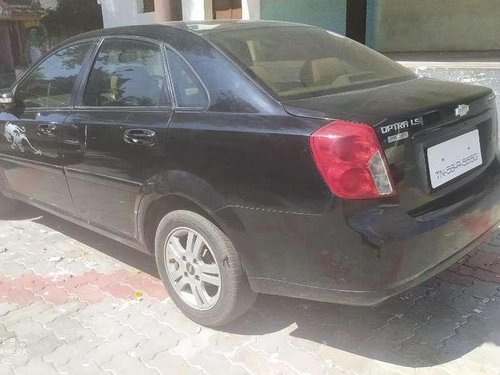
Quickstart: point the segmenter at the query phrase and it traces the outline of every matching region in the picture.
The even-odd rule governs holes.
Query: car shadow
[[[493,284],[493,298],[483,298],[477,286],[491,289],[491,284],[480,282],[468,286],[452,282],[448,277],[438,276],[375,307],[353,307],[266,295],[259,295],[252,309],[240,319],[220,330],[229,333],[245,335],[287,334],[279,331],[288,330],[290,336],[376,360],[408,367],[424,367],[442,364],[459,358],[487,342],[500,346],[500,298],[495,299],[500,292],[500,285]],[[120,261],[158,278],[153,257],[64,220],[31,207],[22,205],[11,218],[17,220],[33,220]]]
[[[97,233],[38,209],[23,203],[19,203],[15,211],[8,215],[3,217],[4,220],[31,220],[50,228],[103,253],[152,276],[159,278],[154,259],[149,255],[141,252],[133,248],[110,239]]]

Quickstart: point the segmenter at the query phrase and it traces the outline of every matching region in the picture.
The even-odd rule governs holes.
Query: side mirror
[[[8,111],[14,107],[14,98],[12,92],[8,91],[6,92],[0,92],[0,110],[4,111]]]

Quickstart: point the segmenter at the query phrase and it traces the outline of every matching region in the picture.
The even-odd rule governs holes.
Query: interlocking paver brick
[[[148,339],[138,345],[132,352],[140,358],[144,362],[152,360],[156,354],[170,349],[176,346],[184,337],[178,333],[168,328],[162,328],[161,334],[158,335],[152,339]]]
[[[449,282],[455,284],[465,286],[470,286],[474,283],[472,278],[468,276],[462,275],[460,273],[449,271],[451,270],[446,270],[437,276],[437,277],[441,279]]]
[[[107,370],[111,370],[116,373],[126,375],[135,375],[139,374],[150,375],[159,375],[159,371],[155,369],[146,367],[143,362],[141,362],[139,358],[133,357],[126,353],[121,353],[112,357],[111,360],[102,364],[101,367]]]
[[[426,297],[428,299],[437,301],[443,303],[451,303],[453,299],[463,294],[465,289],[463,285],[452,283],[443,279],[440,283],[439,287],[434,289],[434,293]]]
[[[10,283],[5,290],[5,294],[2,295],[6,298],[9,302],[16,303],[22,306],[32,305],[34,302],[41,301],[41,298],[37,296],[30,290],[18,285],[14,283]]]
[[[45,325],[52,322],[56,319],[65,316],[71,315],[76,313],[88,305],[76,299],[74,299],[63,304],[59,304],[55,305],[48,309],[42,311],[32,316],[33,320],[41,323]]]
[[[479,299],[488,299],[494,296],[498,291],[498,284],[496,284],[489,282],[478,280],[474,280],[473,285],[472,285],[464,290],[464,294],[469,294]]]
[[[65,272],[66,273],[76,275],[80,275],[85,273],[91,270],[91,268],[82,262],[74,260],[70,260],[72,261],[61,263],[56,265],[56,268]]]
[[[87,353],[88,358],[93,360],[99,364],[110,360],[114,356],[121,353],[130,352],[135,351],[141,343],[145,342],[147,340],[143,336],[137,335],[134,333],[129,331],[124,333],[116,340],[103,341],[92,350]]]
[[[179,341],[177,345],[169,351],[173,354],[181,356],[183,358],[188,360],[196,355],[200,352],[206,349],[213,347],[214,343],[213,337],[216,335],[216,332],[205,328],[197,334],[184,339]]]
[[[14,375],[14,373],[11,366],[7,364],[3,364],[0,358],[0,374],[5,375]]]
[[[498,374],[498,372],[495,374],[495,371],[492,372],[488,369],[482,364],[473,362],[466,360],[455,360],[449,361],[444,363],[439,366],[446,371],[451,375],[458,374],[484,374],[488,375]],[[434,368],[429,368],[430,371]]]
[[[374,362],[373,358],[380,358],[375,356],[370,357],[353,353],[351,352],[338,349],[324,345],[314,354],[324,361],[331,361],[331,365],[333,366],[333,374],[338,373],[361,374],[370,374],[372,370],[380,372],[382,368],[379,364]],[[380,349],[372,345],[369,348],[376,349]],[[386,372],[389,368],[385,368]],[[385,347],[383,350],[387,350]],[[366,353],[367,356],[370,353]]]
[[[53,333],[51,333],[45,336],[44,336],[38,340],[32,345],[30,345],[30,341],[26,342],[26,345],[29,345],[29,349],[27,349],[30,358],[38,357],[43,356],[47,354],[53,353],[56,349],[67,344],[65,341],[57,338]]]
[[[133,331],[139,334],[144,335],[149,339],[155,338],[157,336],[161,334],[165,331],[173,331],[169,326],[160,323],[156,320],[150,316],[145,315],[141,313],[139,313],[134,316],[133,321],[131,327]]]
[[[326,364],[313,354],[307,351],[301,350],[297,347],[291,344],[289,339],[278,348],[276,359],[285,363],[286,363],[301,374],[321,374],[326,372],[327,368]]]
[[[22,342],[33,344],[39,342],[42,338],[51,333],[45,326],[35,321],[30,317],[10,323],[6,326],[15,333],[17,338]]]
[[[5,302],[0,302],[0,318],[1,318],[6,315],[19,308],[19,305],[17,304]]]
[[[482,311],[484,309],[486,300],[483,302],[482,300],[478,299],[469,294],[464,294],[459,296],[453,300],[452,308],[459,313],[464,317],[467,317],[474,313],[474,310],[478,310]]]
[[[90,329],[96,336],[101,337],[108,340],[114,340],[119,337],[123,334],[123,328],[111,317],[102,314],[100,315],[94,315],[88,319],[83,320],[79,317],[73,318],[78,320],[82,326],[82,327]]]
[[[149,368],[155,370],[161,374],[169,375],[172,374],[195,375],[203,374],[205,375],[207,374],[201,367],[189,365],[185,360],[178,356],[173,355],[167,351],[164,351],[157,354],[152,360],[145,362],[145,365]]]
[[[395,317],[389,321],[387,325],[376,331],[375,335],[385,335],[392,338],[392,340],[395,344],[396,348],[401,343],[410,339],[415,336],[417,330],[428,324],[428,322],[416,321],[401,316],[400,318]]]
[[[112,375],[117,374],[99,367],[96,363],[85,358],[80,356],[74,356],[69,362],[62,364],[58,365],[54,365],[58,371],[59,374],[64,375],[88,375],[107,374]],[[138,372],[137,375],[141,375]]]
[[[84,331],[80,331],[78,337],[71,341],[66,341],[66,345],[61,345],[52,352],[45,355],[44,359],[49,362],[54,363],[57,367],[68,363],[73,358],[81,356],[87,356],[87,353],[97,348],[104,340],[97,338],[91,331],[88,330]]]
[[[22,366],[16,367],[14,371],[16,375],[58,375],[58,371],[56,369],[52,364],[45,362],[39,358],[34,358],[26,364]]]
[[[203,328],[199,325],[195,323],[188,319],[185,319],[184,315],[170,302],[170,303],[164,305],[167,312],[165,316],[166,319],[162,322],[167,324],[176,331],[184,334],[188,337],[192,337],[197,334],[201,332]]]
[[[253,349],[247,346],[238,348],[234,356],[227,357],[234,363],[241,366],[251,373],[260,374],[264,373],[277,374],[297,374],[299,373],[291,366],[285,362],[280,361],[276,358],[278,354],[270,355],[263,351]]]
[[[101,291],[98,287],[91,285],[87,284],[85,285],[81,285],[73,289],[68,291],[69,295],[79,298],[83,302],[87,302],[91,304],[98,303],[102,301],[106,298],[106,294]]]
[[[79,310],[78,315],[78,319],[83,321],[89,319],[93,316],[106,315],[111,315],[117,309],[124,305],[123,301],[118,300],[111,296],[107,296],[99,303],[95,303],[93,304],[89,303],[85,303],[86,305],[85,309]]]
[[[206,373],[211,374],[238,375],[246,375],[251,373],[240,365],[236,365],[231,363],[226,357],[222,355],[209,350],[204,351],[199,353],[195,356],[190,359],[190,363],[203,369]]]
[[[220,333],[213,338],[214,344],[212,348],[214,352],[220,353],[231,356],[235,354],[239,347],[247,345],[254,341],[253,337],[239,335],[226,333]]]
[[[12,311],[5,315],[2,319],[2,323],[6,325],[16,321],[26,319],[31,317],[44,311],[52,308],[52,306],[47,304],[40,300],[35,302],[28,306],[24,306]]]
[[[139,263],[125,264],[104,253],[111,249],[121,253],[133,250],[55,218],[43,216],[36,221],[0,222],[0,340],[16,340],[0,345],[0,375],[32,370],[39,363],[37,370],[63,374],[135,373],[174,374],[196,373],[211,374],[291,374],[296,373],[341,374],[418,374],[447,375],[498,372],[500,353],[500,283],[490,273],[499,274],[500,233],[460,262],[438,276],[378,306],[369,308],[341,306],[277,297],[260,296],[251,311],[232,325],[222,330],[205,329],[185,318],[169,299],[159,278],[139,270],[149,258],[141,257]],[[53,229],[54,224],[64,232],[75,234],[75,239]]]
[[[91,331],[82,327],[79,321],[74,318],[70,316],[63,316],[45,324],[45,327],[51,331],[58,338],[67,342],[72,342],[80,339],[87,331],[91,333]]]
[[[435,348],[440,348],[444,345],[444,341],[456,334],[456,330],[459,329],[462,324],[467,324],[466,321],[458,322],[450,320],[437,320],[433,319],[427,324],[417,329],[414,336],[405,341],[405,343],[416,342],[421,346],[431,346]]]
[[[69,289],[75,288],[79,286],[88,284],[93,285],[94,281],[104,274],[99,273],[95,270],[91,270],[88,272],[86,272],[80,275],[69,274],[62,277],[58,280],[57,284],[65,288],[71,290]]]

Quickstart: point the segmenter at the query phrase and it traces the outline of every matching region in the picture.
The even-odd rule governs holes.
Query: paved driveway
[[[30,207],[22,206],[12,221],[0,221],[0,374],[156,374],[289,374],[300,373],[323,374],[457,374],[500,374],[500,233],[491,241],[480,246],[473,254],[432,280],[375,308],[348,307],[270,296],[260,296],[252,311],[222,332],[203,328],[183,317],[172,304],[159,281],[152,260],[141,253]]]

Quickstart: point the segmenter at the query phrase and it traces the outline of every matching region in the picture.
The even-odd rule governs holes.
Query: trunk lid
[[[491,89],[483,87],[421,78],[397,83],[380,87],[300,100],[288,101],[282,104],[290,114],[297,116],[345,120],[364,123],[373,126],[385,153],[397,190],[400,203],[409,213],[418,216],[455,203],[446,201],[447,197],[479,177],[487,174],[498,150],[497,141],[497,121],[494,97]],[[469,171],[460,165],[469,163],[467,151],[453,155],[447,149],[453,150],[460,146],[462,137],[470,140],[471,136],[477,148],[475,163],[468,166]],[[438,186],[430,174],[447,172],[447,168],[454,171],[451,180]],[[443,155],[443,163],[437,162],[441,169],[436,170],[435,150]],[[462,174],[456,175],[460,171],[467,171]],[[449,156],[450,160],[445,160]]]

